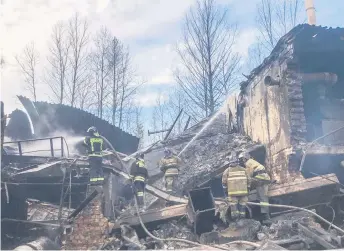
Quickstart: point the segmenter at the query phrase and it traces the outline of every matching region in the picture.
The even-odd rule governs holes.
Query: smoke
[[[33,141],[25,141],[21,143],[21,149],[23,155],[32,156],[41,156],[48,157],[54,155],[54,157],[62,157],[62,148],[63,150],[63,156],[67,157],[69,151],[69,157],[77,155],[84,155],[85,153],[84,147],[82,145],[84,137],[83,135],[78,135],[70,131],[56,131],[41,140],[37,139]],[[5,147],[10,147],[16,150],[17,153],[19,153],[18,144],[15,143],[9,144],[4,144]],[[7,137],[5,137],[5,142],[12,141]],[[64,137],[64,141],[62,138],[62,141],[60,137]],[[50,147],[52,143],[52,148]]]

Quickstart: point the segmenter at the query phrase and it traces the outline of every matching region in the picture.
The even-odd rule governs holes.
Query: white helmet
[[[238,159],[250,159],[250,155],[249,154],[245,152],[242,152],[238,155]]]

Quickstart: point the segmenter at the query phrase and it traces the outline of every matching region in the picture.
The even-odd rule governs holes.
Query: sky
[[[1,52],[4,63],[1,69],[1,98],[5,103],[5,112],[9,113],[16,108],[21,108],[15,95],[25,95],[30,97],[29,93],[25,88],[24,80],[15,61],[14,56],[20,53],[27,43],[33,41],[38,49],[41,58],[40,65],[44,66],[47,53],[47,43],[50,37],[52,26],[59,20],[67,21],[76,11],[89,19],[91,25],[90,29],[93,34],[103,25],[107,26],[113,33],[129,47],[137,73],[147,82],[141,90],[138,102],[148,111],[153,107],[160,91],[168,89],[175,84],[172,73],[178,63],[178,58],[174,50],[175,46],[180,40],[180,33],[182,26],[183,17],[196,0],[57,0],[1,0],[0,42]],[[234,50],[242,56],[244,62],[247,58],[248,49],[255,41],[257,33],[255,21],[255,11],[258,0],[218,0],[217,2],[228,6],[231,21],[238,24],[239,34]],[[324,26],[344,27],[344,0],[314,0],[317,13],[317,24]],[[44,84],[38,82],[38,90],[37,99],[46,101],[48,97],[48,90]]]

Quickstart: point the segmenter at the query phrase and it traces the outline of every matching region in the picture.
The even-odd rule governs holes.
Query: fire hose
[[[264,206],[280,208],[284,208],[300,210],[304,211],[311,214],[319,219],[324,222],[331,226],[335,229],[343,234],[344,234],[344,230],[340,228],[332,223],[328,221],[316,213],[312,211],[307,209],[294,206],[277,204],[265,203],[259,203],[251,202],[247,202],[248,205],[260,206]]]
[[[140,213],[136,196],[134,196],[135,207],[138,218],[141,225],[143,229],[146,233],[149,236],[153,239],[163,242],[181,242],[192,245],[197,246],[203,246],[209,248],[216,248],[224,250],[228,250],[229,249],[218,245],[209,246],[211,245],[205,245],[195,242],[183,239],[175,238],[160,238],[156,236],[149,232],[142,220]],[[119,161],[122,168],[122,169],[126,171],[128,175],[130,175],[126,167],[122,161],[118,154],[110,142],[103,136],[101,136],[108,144],[113,151],[113,153]],[[225,244],[227,245],[236,244],[243,244],[252,246],[257,248],[259,245],[255,243],[246,241],[235,241],[231,242]],[[132,188],[133,190],[133,185]]]
[[[307,151],[318,141],[321,139],[325,138],[343,129],[344,129],[344,126],[341,127],[336,129],[322,136],[317,138],[311,142],[311,143],[307,145],[305,149],[302,157],[300,166],[299,171],[302,172],[303,167],[305,159],[306,154],[307,156]]]
[[[278,204],[274,204],[263,202],[265,203],[247,202],[247,205],[260,206],[264,206],[280,208],[284,208],[296,210],[299,210],[307,212],[311,214],[322,221],[326,223],[330,226],[332,227],[343,234],[344,234],[344,230],[335,225],[327,220],[316,213],[312,211],[305,208],[298,207],[294,206]],[[217,200],[222,201],[225,203],[227,203],[227,199],[217,198]]]

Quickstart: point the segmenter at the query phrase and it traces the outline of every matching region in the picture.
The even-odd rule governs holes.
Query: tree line
[[[92,37],[89,27],[89,22],[77,13],[66,22],[58,22],[53,26],[48,45],[49,50],[46,59],[47,63],[43,70],[44,72],[39,80],[38,75],[38,65],[40,61],[40,56],[33,42],[29,43],[20,54],[15,57],[18,64],[25,78],[26,86],[35,101],[37,100],[37,81],[46,84],[50,90],[50,102],[64,104],[94,113],[99,117],[108,121],[119,128],[129,131],[140,138],[143,134],[143,125],[140,118],[141,111],[134,102],[138,89],[143,83],[135,72],[128,47],[115,36],[105,26],[100,28]]]
[[[179,113],[183,108],[183,112],[172,133],[176,134],[183,131],[187,123],[192,124],[212,114],[221,106],[228,95],[237,89],[242,76],[241,71],[254,68],[269,54],[276,44],[278,39],[301,21],[302,0],[260,0],[256,7],[256,29],[258,34],[248,52],[248,57],[245,61],[235,50],[235,45],[240,44],[240,23],[230,22],[231,11],[227,6],[219,5],[216,0],[198,0],[185,15],[183,22],[182,35],[175,49],[180,63],[173,69],[175,84],[157,98],[150,120],[150,129],[155,131],[169,128]],[[88,21],[76,14],[66,22],[59,22],[54,25],[49,42],[49,52],[46,59],[48,63],[44,70],[43,82],[47,83],[52,93],[51,100],[63,104],[89,111],[119,127],[143,138],[142,108],[135,100],[143,82],[136,74],[132,62],[129,49],[105,27],[101,27],[93,36],[90,32]],[[34,100],[37,100],[37,68],[40,58],[34,43],[29,43],[16,59]],[[154,140],[162,139],[164,134],[160,133],[150,137]]]

